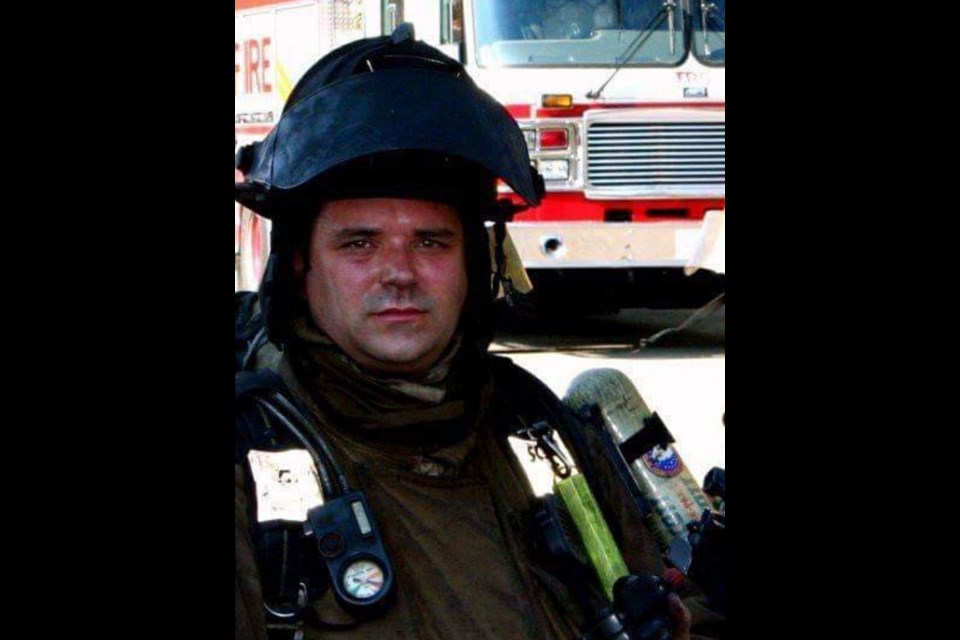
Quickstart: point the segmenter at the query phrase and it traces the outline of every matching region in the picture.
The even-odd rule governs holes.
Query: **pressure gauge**
[[[395,593],[394,572],[371,511],[361,491],[350,491],[308,511],[309,530],[317,542],[319,554],[326,566],[336,600],[344,610],[359,618],[368,619],[382,614],[393,600]]]
[[[384,587],[385,579],[383,568],[374,560],[367,558],[361,558],[350,563],[344,571],[342,581],[344,589],[350,596],[359,600],[365,600],[373,598],[379,594]]]

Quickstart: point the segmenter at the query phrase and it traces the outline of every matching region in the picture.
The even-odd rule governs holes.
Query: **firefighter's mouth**
[[[386,320],[407,320],[416,319],[426,314],[426,311],[415,307],[391,307],[371,314],[375,317]]]

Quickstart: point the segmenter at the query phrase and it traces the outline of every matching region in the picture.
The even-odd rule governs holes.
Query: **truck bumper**
[[[683,267],[688,264],[703,237],[704,223],[699,221],[628,222],[594,222],[536,223],[518,222],[508,223],[509,233],[525,267],[531,269],[671,267]]]

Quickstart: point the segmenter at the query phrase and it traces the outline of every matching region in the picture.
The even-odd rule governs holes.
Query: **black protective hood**
[[[334,168],[358,159],[394,151],[432,152],[478,165],[505,181],[529,206],[537,205],[543,193],[543,181],[531,166],[523,135],[509,112],[471,81],[460,64],[430,46],[408,39],[384,37],[357,41],[331,52],[307,71],[292,93],[277,125],[262,142],[243,148],[238,155],[238,166],[245,175],[244,182],[236,183],[235,197],[241,204],[271,219],[284,209],[284,203],[308,190]]]

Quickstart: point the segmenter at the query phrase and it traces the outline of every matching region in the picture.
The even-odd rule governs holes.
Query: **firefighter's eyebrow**
[[[429,238],[440,238],[442,239],[453,238],[457,236],[455,231],[446,227],[442,227],[438,228],[434,228],[418,229],[415,231],[415,235],[420,238],[428,237]]]
[[[333,235],[333,240],[342,240],[360,237],[364,238],[369,237],[373,237],[382,233],[379,229],[368,227],[348,227],[337,230]]]

